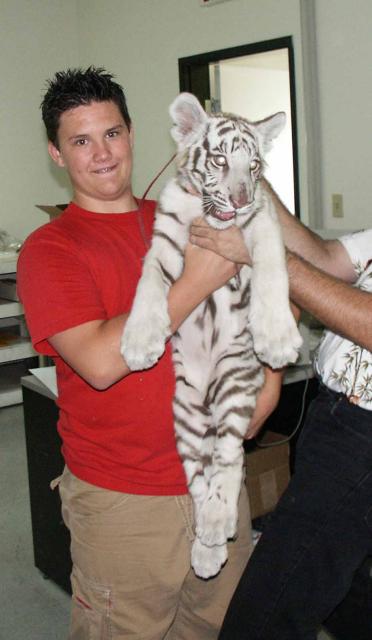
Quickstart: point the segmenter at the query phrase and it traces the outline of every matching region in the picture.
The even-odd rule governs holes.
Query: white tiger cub
[[[162,192],[156,215],[152,245],[145,259],[133,306],[122,337],[121,351],[131,370],[150,368],[162,355],[170,330],[167,302],[168,288],[182,273],[184,248],[188,240],[190,223],[195,217],[202,216],[213,228],[224,229],[235,223],[241,229],[252,259],[252,268],[244,265],[239,275],[217,291],[195,309],[172,337],[176,384],[174,411],[177,446],[185,471],[194,506],[196,536],[192,548],[191,563],[197,576],[208,578],[218,573],[227,558],[227,541],[236,534],[238,514],[237,508],[243,473],[243,439],[255,406],[256,395],[263,382],[262,361],[276,369],[296,360],[301,339],[290,309],[284,247],[275,211],[260,184],[265,154],[285,124],[285,113],[278,113],[259,122],[252,123],[241,117],[223,114],[208,116],[193,95],[182,92],[171,105],[170,113],[174,123],[172,134],[178,146],[178,175],[169,181]]]

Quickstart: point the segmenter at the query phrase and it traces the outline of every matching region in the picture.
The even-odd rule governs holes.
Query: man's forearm
[[[121,337],[129,314],[123,314],[112,319],[91,321],[64,331],[50,338],[50,342],[56,351],[79,375],[96,389],[104,390],[131,372],[120,353]],[[183,273],[177,281],[170,288],[168,298],[168,308],[171,332],[174,333],[187,316],[213,291],[221,286],[236,274],[236,265],[213,253],[190,245],[186,250],[186,259]]]
[[[372,351],[372,325],[370,313],[372,314],[372,298],[371,294],[356,288],[320,270],[293,253],[287,251],[287,261],[289,277],[291,299],[299,306],[313,315],[323,324],[331,330]]]
[[[190,313],[205,299],[214,291],[219,288],[235,275],[236,275],[237,269],[235,264],[216,254],[212,251],[208,251],[192,245],[187,245],[185,253],[185,259],[184,270],[180,277],[172,286],[169,291],[168,298],[168,308],[171,324],[171,332],[174,333]]]
[[[299,255],[312,264],[324,271],[347,281],[354,281],[355,275],[349,260],[343,247],[338,240],[324,240],[304,225],[293,215],[288,211],[276,193],[267,181],[263,178],[263,185],[264,189],[272,200],[281,226],[284,242],[287,248]]]

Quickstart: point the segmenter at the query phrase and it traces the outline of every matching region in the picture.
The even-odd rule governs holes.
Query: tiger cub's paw
[[[235,537],[237,526],[237,510],[236,506],[231,504],[228,500],[224,500],[216,495],[210,495],[204,502],[200,509],[197,520],[196,533],[202,544],[207,546],[222,545],[229,539]]]
[[[124,329],[121,341],[121,353],[130,370],[133,371],[141,370],[150,368],[156,363],[163,353],[165,348],[165,343],[170,334],[169,320],[168,316],[164,317],[156,316],[151,317],[147,322],[142,321],[137,322],[130,316]]]
[[[290,310],[284,309],[275,313],[263,310],[251,317],[251,327],[253,338],[255,353],[260,360],[275,369],[280,368],[290,363],[294,363],[297,359],[299,350],[302,344],[302,339],[296,323]]]
[[[209,547],[202,544],[198,537],[194,541],[191,552],[191,564],[195,573],[198,577],[206,579],[217,575],[226,561],[228,556],[226,544]]]

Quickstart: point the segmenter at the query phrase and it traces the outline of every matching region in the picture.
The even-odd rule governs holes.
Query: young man
[[[291,298],[300,307],[310,312],[328,327],[314,365],[321,382],[321,391],[310,407],[304,428],[297,446],[295,471],[288,488],[265,527],[264,532],[245,570],[225,618],[220,640],[316,640],[318,628],[346,594],[351,584],[353,575],[365,557],[372,553],[372,326],[369,314],[372,310],[372,230],[356,233],[334,241],[324,241],[306,228],[287,212],[270,188],[266,185],[278,211],[288,252],[288,266]],[[236,228],[218,233],[199,222],[192,227],[191,240],[202,247],[211,249],[232,260],[249,263],[250,258]]]
[[[132,640],[211,640],[217,637],[224,613],[251,550],[249,510],[245,493],[241,496],[239,538],[230,544],[228,563],[217,577],[207,582],[195,577],[190,567],[190,550],[194,534],[191,501],[187,491],[183,469],[175,447],[172,411],[174,384],[170,347],[153,369],[131,374],[119,351],[122,330],[130,310],[147,247],[141,232],[141,215],[148,238],[151,234],[155,203],[147,200],[140,207],[131,187],[133,131],[122,88],[102,69],[60,71],[50,82],[41,107],[48,138],[48,149],[54,163],[68,171],[73,191],[73,201],[59,218],[35,231],[24,244],[18,263],[18,286],[35,349],[54,358],[57,370],[59,418],[58,429],[62,439],[66,466],[60,482],[63,516],[71,535],[73,601],[70,640],[87,640],[92,637]],[[197,305],[236,273],[235,264],[209,251],[190,246],[186,251],[184,272],[169,292],[169,308],[173,331]],[[264,391],[251,428],[251,436],[278,398],[279,384],[275,382],[274,391]]]

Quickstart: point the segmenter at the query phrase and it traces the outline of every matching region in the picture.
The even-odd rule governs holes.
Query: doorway
[[[207,112],[214,113],[221,112],[234,113],[253,121],[260,120],[279,111],[284,111],[287,117],[285,130],[279,136],[267,157],[267,169],[265,174],[290,212],[300,217],[297,143],[294,74],[294,58],[292,38],[288,37],[240,46],[179,59],[180,90],[193,93],[199,100]]]

